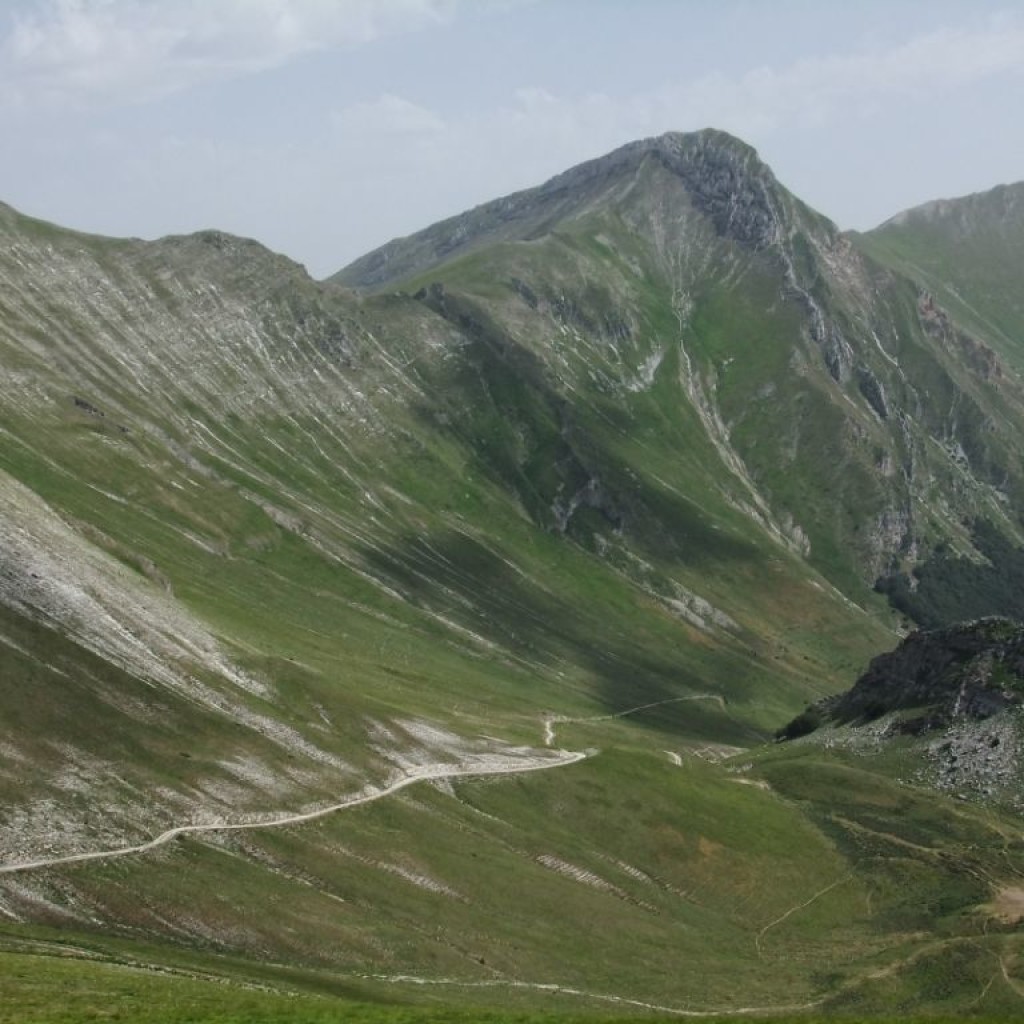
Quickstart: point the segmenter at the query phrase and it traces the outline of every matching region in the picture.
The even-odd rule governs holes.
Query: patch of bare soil
[[[735,777],[728,780],[735,783],[755,787],[765,791],[771,791],[771,786],[767,781],[763,780],[744,777]]]
[[[1024,919],[1024,887],[1016,886],[1005,886],[997,890],[992,901],[983,908],[993,917],[1006,924],[1016,924]]]

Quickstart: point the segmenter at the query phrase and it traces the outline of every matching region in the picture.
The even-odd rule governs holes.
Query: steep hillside
[[[1024,183],[1016,183],[957,199],[934,201],[898,214],[871,232],[855,236],[853,241],[880,260],[919,281],[965,327],[986,340],[1018,373],[1024,368],[1024,269]]]
[[[802,536],[791,522],[776,519],[726,442],[697,380],[683,379],[672,314],[652,291],[641,308],[613,305],[602,291],[559,318],[510,287],[499,302],[428,287],[421,297],[361,297],[310,281],[299,267],[251,242],[212,232],[149,244],[75,236],[10,213],[4,219],[2,345],[4,374],[4,606],[10,621],[9,707],[28,707],[24,735],[47,738],[17,789],[41,802],[18,812],[17,843],[31,851],[31,820],[51,821],[67,774],[111,780],[109,827],[132,837],[184,810],[197,815],[262,808],[268,798],[306,804],[391,770],[373,730],[418,713],[452,723],[454,706],[472,731],[504,728],[508,740],[538,740],[545,711],[608,712],[709,692],[730,700],[727,714],[708,701],[665,711],[674,731],[733,742],[769,733],[775,719],[881,640],[880,627],[827,591],[801,562]],[[107,665],[118,682],[80,681],[81,706],[54,721],[68,684],[62,670],[17,637],[42,628]],[[159,731],[138,729],[152,687],[162,707]],[[26,702],[26,661],[55,696]],[[124,768],[103,757],[113,735],[134,751]],[[615,341],[600,316],[641,318]],[[650,351],[659,345],[677,369],[656,379]],[[529,346],[505,333],[506,313],[520,315]],[[633,387],[619,387],[606,361],[639,374]],[[115,798],[119,786],[148,793],[141,801]],[[67,820],[64,841],[73,845],[79,829]],[[562,359],[573,376],[550,369]]]
[[[850,237],[857,247],[918,284],[922,291],[921,304],[929,333],[947,345],[959,349],[964,363],[986,377],[1007,375],[1018,388],[1024,368],[1024,204],[1024,182],[957,199],[934,201],[899,214],[873,231]],[[1010,541],[982,514],[972,525],[972,551],[939,545],[911,575],[896,573],[883,582],[893,604],[923,626],[933,628],[959,619],[998,614],[1024,616],[1024,550]],[[1019,502],[1012,501],[1007,510],[1019,518]]]
[[[748,146],[719,132],[648,139],[372,254],[325,284],[256,243],[213,231],[149,243],[88,237],[0,210],[0,946],[18,966],[18,1013],[61,982],[44,961],[59,953],[291,991],[532,1009],[559,999],[582,1011],[868,1008],[886,985],[905,985],[909,1008],[961,1010],[1002,964],[985,1009],[1014,1002],[1018,948],[985,907],[1021,857],[983,813],[913,799],[917,850],[897,861],[838,839],[822,780],[842,777],[846,820],[868,829],[905,795],[890,775],[851,770],[847,752],[760,746],[801,707],[846,687],[868,658],[894,643],[893,618],[872,584],[879,574],[916,565],[936,544],[977,559],[970,522],[983,518],[1007,545],[1017,541],[1023,395],[979,339],[951,329],[917,283],[872,261],[783,188]],[[984,950],[941,996],[915,992],[921,962],[941,966],[984,928]],[[929,900],[917,911],[907,904],[906,875]]]
[[[538,362],[559,399],[592,392],[619,417],[616,447],[630,448],[629,464],[652,465],[668,430],[679,439],[663,447],[664,459],[674,463],[692,454],[686,492],[702,487],[751,517],[858,601],[878,576],[918,563],[940,544],[977,558],[969,524],[983,519],[1013,541],[1020,531],[1022,388],[986,343],[953,324],[948,315],[913,279],[886,271],[780,186],[752,149],[724,134],[712,131],[645,140],[561,175],[542,187],[492,203],[368,255],[334,277],[347,284],[412,293],[456,324],[478,320],[476,333]],[[546,502],[557,488],[593,505],[593,472],[549,481]],[[627,501],[608,470],[599,476],[606,517]],[[651,415],[644,407],[667,397],[673,411]],[[608,427],[587,424],[592,435]]]

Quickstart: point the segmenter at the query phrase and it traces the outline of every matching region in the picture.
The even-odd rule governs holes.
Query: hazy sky
[[[0,199],[33,215],[92,232],[149,237],[213,226],[257,238],[323,277],[378,244],[488,199],[531,185],[636,137],[711,126],[730,130],[755,145],[783,183],[844,227],[867,228],[908,205],[1024,179],[1024,2],[974,0],[525,0],[0,0]]]

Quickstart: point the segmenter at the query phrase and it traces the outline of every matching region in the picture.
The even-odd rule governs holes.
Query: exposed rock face
[[[835,719],[844,722],[874,718],[889,711],[916,708],[929,708],[934,719],[963,717],[985,719],[1009,706],[1024,702],[1024,629],[1007,619],[991,618],[930,632],[915,632],[905,639],[895,651],[876,657],[852,689],[826,708]]]
[[[818,702],[779,732],[780,738],[792,739],[814,732],[808,739],[869,754],[883,754],[899,738],[903,744],[896,749],[906,780],[966,800],[998,805],[1019,813],[1024,809],[1020,788],[1021,769],[1024,762],[1024,626],[1007,619],[986,618],[935,631],[913,633],[897,649],[874,659],[865,673],[847,693]]]
[[[859,367],[857,377],[858,388],[870,406],[882,421],[888,419],[889,410],[884,387],[868,367]]]
[[[692,135],[673,133],[648,142],[656,156],[683,180],[696,206],[711,220],[718,233],[759,249],[778,243],[781,235],[781,219],[771,195],[778,186],[770,170],[762,163],[753,149],[720,132],[706,131]]]
[[[961,722],[987,719],[1007,709],[1024,704],[1024,627],[1005,618],[987,618],[934,631],[912,633],[893,651],[874,658],[868,669],[845,694],[824,699],[811,707],[779,733],[784,738],[792,738],[811,731],[828,721],[838,724],[865,724],[893,712],[915,711],[915,715],[899,717],[888,727],[891,734],[920,734]]]

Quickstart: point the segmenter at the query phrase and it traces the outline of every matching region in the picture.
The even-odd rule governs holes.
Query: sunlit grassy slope
[[[19,709],[21,741],[48,748],[24,753],[34,770],[12,778],[26,804],[13,818],[19,851],[30,850],[35,819],[41,849],[62,839],[45,833],[54,802],[65,812],[68,772],[109,793],[106,832],[136,835],[185,813],[224,813],[315,801],[389,771],[389,753],[374,738],[375,724],[424,715],[463,732],[538,743],[544,713],[600,714],[694,694],[715,693],[729,705],[690,703],[675,725],[683,736],[737,743],[761,738],[810,697],[836,687],[887,636],[876,615],[851,608],[798,557],[688,398],[677,351],[648,387],[612,387],[586,359],[586,335],[561,348],[577,382],[552,374],[535,350],[559,328],[544,316],[531,325],[531,344],[438,314],[424,301],[386,296],[364,299],[308,281],[296,267],[255,245],[213,233],[147,245],[72,236],[10,214],[5,266],[3,460],[10,617],[6,707]],[[634,345],[670,345],[657,291],[645,297]],[[25,630],[52,630],[54,644],[19,641]],[[27,664],[39,679],[27,701]]]
[[[73,1005],[87,1005],[95,990],[120,992],[133,1013],[141,989],[169,1002],[178,988],[199,1020],[272,1013],[279,1001],[237,987],[257,985],[293,994],[294,1020],[334,1019],[352,1001],[410,1005],[422,1014],[438,1004],[494,1013],[637,1014],[644,1009],[730,1011],[759,1006],[768,1014],[817,1018],[834,1013],[1012,1015],[1019,1003],[1021,950],[1018,929],[1000,921],[1000,902],[1019,879],[1022,846],[1014,829],[990,814],[885,779],[849,756],[798,747],[714,763],[684,752],[679,766],[656,752],[625,744],[576,767],[507,781],[457,783],[453,794],[426,787],[397,799],[300,828],[204,843],[185,842],[152,861],[66,869],[43,876],[43,894],[76,893],[77,906],[95,908],[112,920],[58,931],[7,925],[0,929],[10,990],[27,1019],[62,1019],[32,999],[64,982]],[[98,960],[133,963],[117,984],[97,966],[66,964],[87,954]],[[152,944],[159,920],[178,922],[175,946]],[[179,908],[196,896],[199,879],[204,896],[186,919]],[[148,964],[190,981],[160,982]],[[571,740],[614,739],[591,727]],[[209,983],[226,980],[237,1004]]]
[[[917,279],[967,328],[987,339],[1018,374],[1024,365],[1024,302],[1021,297],[1020,268],[1024,262],[1024,184],[1016,183],[966,197],[932,202],[900,214],[872,231],[854,237],[856,244],[892,267]]]
[[[969,547],[964,521],[982,512],[1010,536],[1019,487],[1019,393],[1012,379],[979,374],[931,331],[914,284],[857,255],[829,224],[782,189],[749,148],[715,132],[650,144],[408,242],[369,294],[311,281],[299,267],[251,242],[213,232],[150,243],[88,238],[0,210],[0,865],[121,847],[180,824],[237,823],[322,807],[426,765],[586,749],[587,760],[534,774],[427,784],[299,826],[186,836],[144,854],[0,874],[1,978],[21,1019],[62,1019],[52,995],[66,984],[66,1020],[110,995],[130,1020],[151,997],[168,1018],[267,1020],[285,997],[311,1020],[334,1019],[337,998],[388,1003],[351,1019],[402,1019],[399,1003],[558,1013],[877,1009],[1000,1011],[1016,997],[1016,940],[983,908],[1019,871],[1019,850],[1000,820],[923,798],[826,752],[755,751],[806,702],[848,685],[870,656],[893,643],[892,618],[870,586],[877,573],[937,539]],[[864,838],[907,809],[922,822],[911,846]],[[942,992],[916,982],[948,960],[964,965]],[[164,977],[115,966],[133,958],[185,972]],[[843,823],[832,815],[829,779],[844,788]],[[276,992],[214,985],[207,973]]]

